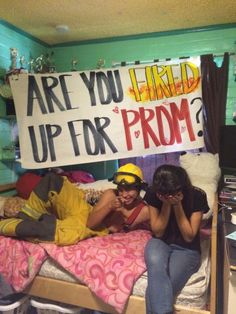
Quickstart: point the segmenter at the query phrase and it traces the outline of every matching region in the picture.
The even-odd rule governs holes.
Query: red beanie
[[[37,184],[38,184],[42,177],[33,173],[25,173],[17,180],[16,185],[17,195],[22,198],[27,199],[29,198],[30,194]]]

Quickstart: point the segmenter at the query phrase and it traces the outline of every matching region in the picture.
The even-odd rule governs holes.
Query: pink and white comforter
[[[151,235],[149,231],[141,230],[138,230],[127,233],[118,233],[109,235],[102,237],[95,237],[84,240],[75,245],[60,247],[53,244],[44,243],[36,244],[4,237],[0,237],[0,271],[16,291],[21,291],[31,282],[39,270],[41,265],[48,255],[64,268],[85,284],[99,297],[105,302],[111,305],[120,313],[122,313],[133,287],[134,283],[142,274],[146,269],[144,261],[144,248]],[[11,265],[8,271],[3,265]]]
[[[0,272],[4,277],[5,279],[14,289],[17,292],[24,290],[37,274],[42,264],[47,257],[47,254],[44,248],[37,244],[31,243],[30,242],[17,240],[13,238],[8,237],[0,236]]]

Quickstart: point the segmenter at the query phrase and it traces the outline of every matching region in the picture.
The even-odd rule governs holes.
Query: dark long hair
[[[191,183],[190,179],[186,171],[182,167],[171,165],[166,164],[159,167],[156,170],[153,177],[153,189],[155,193],[158,193],[163,195],[168,194],[174,194],[180,191],[184,194],[183,202],[183,207],[187,210],[191,206],[193,202],[192,195],[193,187]]]

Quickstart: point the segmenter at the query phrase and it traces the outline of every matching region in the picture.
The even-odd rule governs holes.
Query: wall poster
[[[22,167],[30,169],[45,168],[139,156],[186,150],[204,147],[202,119],[202,96],[201,85],[200,56],[183,59],[175,59],[154,63],[88,71],[61,73],[31,74],[20,74],[16,76],[11,76],[10,80],[16,111],[19,134]]]

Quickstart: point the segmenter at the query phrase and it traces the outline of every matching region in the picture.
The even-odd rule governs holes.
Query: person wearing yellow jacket
[[[0,235],[11,236],[38,242],[51,242],[60,245],[69,245],[74,244],[83,239],[97,235],[104,235],[113,232],[121,231],[121,229],[129,223],[129,217],[141,202],[140,189],[146,185],[143,179],[143,175],[141,169],[135,165],[131,164],[126,164],[118,169],[114,176],[113,182],[117,185],[117,189],[110,189],[105,191],[99,202],[93,208],[85,199],[85,195],[83,191],[71,183],[66,177],[60,176],[52,172],[45,175],[36,186],[31,193],[29,198],[16,217],[12,218],[4,219],[0,221]],[[148,210],[147,206],[143,206],[142,212],[136,220],[141,223],[148,220]],[[117,223],[119,220],[119,227],[117,230]],[[131,226],[136,224],[132,221]],[[138,208],[139,213],[142,210]],[[105,220],[106,224],[102,224]]]
[[[75,243],[87,237],[99,234],[101,232],[96,232],[86,227],[87,219],[89,214],[93,207],[87,203],[84,196],[84,192],[71,183],[66,177],[62,177],[51,172],[44,176],[31,193],[29,198],[18,214],[16,218],[3,219],[0,223],[0,234],[10,236],[14,236],[22,238],[30,238],[37,242],[49,241],[59,245],[67,245]]]

